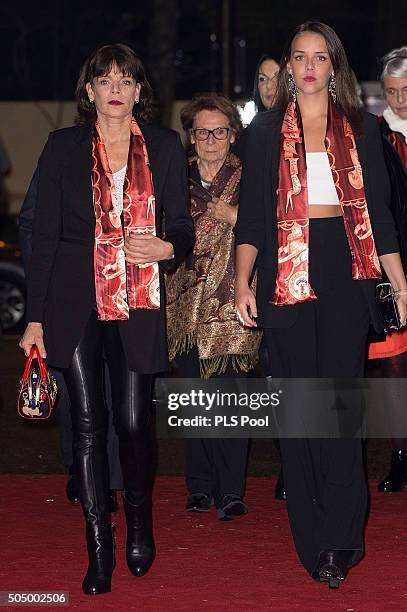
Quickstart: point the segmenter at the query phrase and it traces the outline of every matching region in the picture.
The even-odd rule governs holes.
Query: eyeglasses
[[[218,127],[212,130],[204,128],[199,128],[191,129],[190,132],[198,141],[204,141],[208,139],[211,133],[215,139],[219,140],[223,140],[227,139],[230,128],[228,127]]]

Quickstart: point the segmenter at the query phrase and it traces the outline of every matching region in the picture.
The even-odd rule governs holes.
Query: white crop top
[[[123,211],[123,193],[124,183],[126,172],[127,166],[125,166],[113,174],[113,176],[115,187],[117,202],[117,206],[118,214],[121,215]]]
[[[327,152],[306,152],[307,177],[308,197],[308,205],[338,205],[340,204],[335,186],[333,180],[331,169],[329,163]]]

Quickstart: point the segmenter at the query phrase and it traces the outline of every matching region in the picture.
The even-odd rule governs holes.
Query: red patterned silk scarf
[[[278,254],[278,271],[273,303],[278,306],[288,305],[313,300],[317,298],[309,282],[309,225],[306,158],[300,113],[295,103],[290,102],[285,114],[281,130],[281,138],[279,172],[279,184],[277,192]],[[356,280],[362,279],[381,278],[381,271],[371,227],[364,189],[362,171],[359,161],[353,131],[348,121],[339,114],[334,103],[330,101],[325,142],[334,182],[342,210],[345,229],[352,258],[352,278]]]
[[[123,225],[117,209],[117,200],[113,175],[109,166],[105,145],[98,125],[95,126],[92,144],[92,172],[93,194],[96,221],[94,255],[95,285],[98,314],[100,320],[122,320],[129,319],[129,309],[156,309],[160,307],[160,297],[158,264],[132,265],[125,264],[124,238],[132,233],[156,235],[155,216],[155,201],[152,180],[145,141],[137,122],[133,119],[131,125],[130,142],[123,197]]]

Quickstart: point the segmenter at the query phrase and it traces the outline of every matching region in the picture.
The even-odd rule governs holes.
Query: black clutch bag
[[[401,325],[400,318],[395,293],[391,283],[385,282],[387,283],[381,283],[376,286],[376,300],[381,310],[384,322],[384,330],[386,333],[392,330],[401,330]]]

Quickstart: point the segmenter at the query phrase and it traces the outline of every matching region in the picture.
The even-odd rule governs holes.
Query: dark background
[[[250,97],[255,66],[260,55],[268,51],[278,59],[288,33],[298,24],[307,19],[324,20],[337,31],[343,42],[358,80],[376,80],[379,58],[390,49],[406,44],[407,2],[376,0],[367,2],[351,0],[330,0],[303,2],[296,0],[153,0],[147,1],[131,0],[90,0],[12,1],[2,0],[0,7],[0,45],[2,61],[0,65],[0,100],[72,100],[79,67],[91,50],[102,44],[122,41],[133,47],[145,63],[159,99],[168,106],[174,98],[187,99],[197,91],[222,90],[222,43],[229,39],[230,97]],[[223,20],[224,12],[228,9],[230,19]],[[161,117],[165,123],[169,116],[165,111]],[[229,29],[228,39],[224,29]]]

